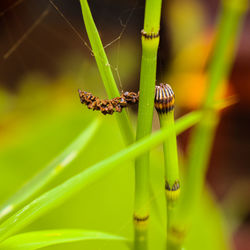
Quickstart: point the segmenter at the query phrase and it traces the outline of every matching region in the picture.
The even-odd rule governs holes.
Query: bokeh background
[[[77,94],[78,87],[105,98],[105,94],[94,58],[85,42],[89,43],[82,19],[79,0],[54,0],[55,7],[47,0],[1,0],[0,5],[0,161],[1,179],[0,200],[3,201],[70,142],[95,115],[80,105]],[[222,111],[220,124],[217,131],[207,177],[207,181],[223,211],[228,224],[233,231],[232,245],[238,250],[250,249],[250,85],[250,17],[249,12],[243,24],[236,57],[228,82],[227,95],[236,95],[238,102],[232,106]],[[219,0],[177,0],[175,1],[163,1],[163,9],[161,23],[161,36],[158,61],[157,81],[170,82],[176,94],[176,117],[199,107],[206,85],[206,70],[212,46],[221,3]],[[144,4],[143,0],[131,1],[90,0],[89,5],[110,61],[120,91],[127,90],[138,91],[141,50],[140,31],[143,26]],[[109,139],[105,133],[115,122],[113,118],[105,117],[109,119],[87,151],[88,157],[84,160],[87,166],[119,150],[115,143],[107,148],[106,143]],[[189,131],[177,138],[181,154],[185,155]],[[121,139],[117,127],[114,138],[117,144],[121,144]],[[48,226],[45,218],[38,222],[39,228]],[[127,206],[132,209],[129,198],[118,206]],[[136,107],[130,111],[132,118],[136,121]],[[68,174],[76,173],[82,169],[79,165]],[[57,220],[55,225],[64,227],[72,222],[59,224]],[[106,203],[98,197],[93,203]],[[158,129],[157,117],[155,117],[154,130]],[[99,147],[93,152],[97,140]],[[105,184],[108,192],[113,188]],[[117,226],[118,221],[114,222],[113,227]],[[83,218],[88,221],[88,215]],[[98,156],[101,149],[102,155]],[[66,178],[66,174],[61,179]]]

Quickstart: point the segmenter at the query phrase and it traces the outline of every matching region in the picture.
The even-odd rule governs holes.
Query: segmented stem
[[[159,41],[160,20],[162,0],[146,0],[144,27],[141,33],[142,45],[142,55],[140,81],[140,96],[138,112],[138,118],[136,140],[138,140],[150,134],[152,129],[152,124],[154,104],[157,56]],[[143,250],[147,249],[147,234],[149,215],[149,152],[148,152],[136,158],[135,165],[135,193],[134,216],[134,223],[135,233],[134,238],[135,242],[134,247],[137,250]]]
[[[180,192],[180,183],[178,161],[178,153],[177,148],[176,135],[174,127],[174,111],[175,95],[170,85],[166,84],[159,84],[161,85],[156,87],[155,100],[155,107],[157,111],[159,116],[160,124],[161,128],[168,128],[170,135],[167,139],[163,144],[164,155],[165,167],[165,191],[167,206],[167,230],[169,230],[172,222],[171,220],[176,206],[176,201],[178,200]]]

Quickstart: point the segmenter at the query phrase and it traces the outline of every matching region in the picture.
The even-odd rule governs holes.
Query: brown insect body
[[[124,92],[120,97],[116,97],[110,100],[102,100],[91,93],[79,90],[78,90],[81,103],[87,105],[88,108],[94,110],[100,110],[104,115],[109,114],[113,114],[113,112],[121,112],[123,108],[128,106],[130,104],[134,104],[138,102],[139,98],[139,94],[134,92]]]

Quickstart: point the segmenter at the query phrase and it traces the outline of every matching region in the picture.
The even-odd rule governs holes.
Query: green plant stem
[[[179,180],[179,176],[178,157],[177,144],[176,139],[176,135],[174,127],[174,111],[171,111],[166,114],[163,114],[159,116],[160,120],[160,124],[162,128],[165,127],[169,129],[170,133],[170,135],[166,141],[164,141],[163,146],[164,150],[165,162],[165,173],[166,181],[167,179],[169,185],[172,187],[176,180]]]
[[[167,232],[169,231],[172,221],[173,214],[175,211],[177,201],[179,197],[180,192],[180,188],[176,184],[180,185],[179,169],[178,162],[178,153],[177,146],[176,135],[174,127],[174,110],[166,113],[160,114],[159,113],[159,117],[161,128],[167,127],[170,134],[168,138],[164,141],[163,145],[165,165],[165,190],[167,206]]]
[[[147,38],[142,35],[142,55],[140,79],[140,94],[138,114],[138,118],[136,140],[138,140],[150,134],[152,129],[152,124],[154,104],[157,56],[159,41],[159,36],[152,38]],[[134,247],[136,250],[147,249],[147,227],[149,215],[149,151],[136,159],[135,164],[135,194],[134,217],[135,233],[134,237],[135,243]],[[158,34],[160,26],[161,4],[161,0],[147,0],[145,8],[144,31],[147,35],[154,34]]]
[[[172,233],[170,240],[174,247],[172,248],[181,248],[185,236],[185,232],[189,226],[198,206],[204,183],[205,175],[210,155],[215,132],[219,117],[214,107],[215,97],[215,93],[218,88],[227,77],[231,68],[235,52],[237,37],[243,15],[246,10],[247,0],[231,0],[224,3],[213,55],[209,69],[208,80],[208,88],[206,97],[204,102],[202,119],[201,120],[194,130],[190,141],[189,156],[187,164],[188,170],[184,188],[182,194],[176,217],[172,228],[174,232],[179,232],[176,234]]]
[[[88,144],[101,124],[101,120],[95,120],[66,148],[63,152],[50,163],[47,167],[43,169],[21,188],[12,196],[5,202],[1,205],[0,210],[0,223],[11,214],[19,209],[21,205],[30,200],[49,183],[67,168],[70,164],[78,155]]]
[[[120,95],[119,91],[116,84],[110,65],[103,46],[97,29],[95,24],[90,10],[88,4],[87,0],[80,0],[83,18],[88,36],[96,61],[103,83],[109,98],[111,99]],[[122,133],[126,144],[131,144],[134,140],[134,133],[130,122],[126,110],[124,110],[120,113],[116,113],[117,120]]]
[[[163,128],[152,135],[149,135],[121,151],[85,170],[56,187],[45,193],[14,214],[0,225],[0,241],[2,241],[20,230],[50,210],[57,207],[82,189],[105,175],[116,167],[123,166],[120,162],[126,162],[135,158],[164,141],[169,136],[169,132],[167,128]],[[201,112],[193,112],[177,120],[175,124],[176,134],[179,134],[198,122],[201,118]]]

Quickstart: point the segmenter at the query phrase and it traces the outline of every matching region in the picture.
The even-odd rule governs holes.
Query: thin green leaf
[[[217,113],[216,106],[214,106],[215,98],[215,94],[219,86],[223,84],[223,80],[227,79],[233,64],[236,51],[243,19],[247,10],[247,0],[230,0],[228,1],[223,1],[222,12],[218,28],[218,32],[213,53],[209,67],[208,74],[208,87],[204,101],[203,110],[203,116],[200,122],[196,127],[191,135],[188,155],[187,166],[189,170],[186,177],[185,186],[183,190],[175,224],[184,224],[189,225],[192,221],[193,215],[201,196],[202,188],[204,184],[205,176],[216,130],[216,127],[219,121],[219,116]],[[221,108],[224,105],[217,102]],[[229,105],[226,100],[224,104]]]
[[[95,231],[84,230],[74,229],[59,229],[57,230],[49,230],[29,232],[16,235],[12,236],[0,244],[0,249],[9,250],[13,249],[24,250],[30,250],[39,249],[48,246],[59,244],[79,241],[94,240],[98,240],[119,241],[128,244],[129,240],[123,237],[106,233]]]
[[[203,114],[201,120],[194,130],[191,136],[187,164],[188,171],[186,177],[185,183],[174,219],[173,226],[177,232],[180,231],[182,232],[191,227],[193,220],[196,216],[198,207],[202,194],[205,178],[207,168],[215,134],[217,125],[219,121],[219,116],[214,105],[216,92],[221,84],[223,84],[223,80],[227,79],[233,63],[235,53],[243,18],[247,10],[247,0],[229,0],[227,1],[223,1],[223,6],[213,53],[210,63],[208,73],[208,86],[205,97],[203,107]],[[182,248],[184,238],[176,237],[176,233],[169,237],[174,245],[173,248]]]
[[[57,157],[46,167],[42,170],[12,196],[0,207],[0,221],[2,221],[9,215],[14,212],[23,204],[32,198],[44,187],[53,179],[60,173],[69,166],[71,162],[75,159],[80,152],[82,150],[86,147],[90,140],[96,132],[100,125],[100,120],[95,120],[75,139],[71,145],[70,145]]]
[[[70,197],[82,189],[100,178],[116,167],[122,166],[123,163],[133,159],[164,141],[169,135],[168,128],[164,128],[138,141],[130,146],[108,158],[87,169],[56,187],[45,193],[20,210],[0,225],[0,241],[4,240],[10,236],[50,210],[58,206],[64,202]],[[176,125],[175,123],[176,134],[179,134],[197,123],[201,117],[201,112],[192,112],[177,120]]]
[[[208,85],[205,96],[204,103],[204,108],[209,108],[213,107],[215,99],[216,93],[220,85],[222,85],[224,81],[228,76],[232,67],[234,59],[236,54],[237,44],[239,37],[245,14],[247,13],[249,1],[245,0],[229,0],[227,1],[222,1],[222,7],[221,14],[218,25],[217,30],[218,28],[217,37],[215,43],[214,48],[211,59],[208,69]]]
[[[113,98],[119,96],[120,94],[115,81],[110,65],[103,46],[97,29],[87,2],[87,0],[80,0],[81,7],[82,13],[88,36],[96,61],[103,83],[109,98]],[[128,118],[127,112],[124,109],[119,115],[117,112],[116,116],[124,138],[127,144],[131,144],[134,140],[134,135],[131,124]]]

